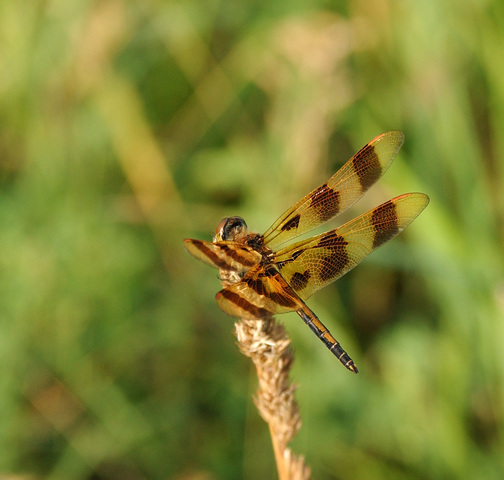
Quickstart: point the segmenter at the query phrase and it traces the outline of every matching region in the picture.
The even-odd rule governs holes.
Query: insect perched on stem
[[[344,211],[359,199],[387,170],[404,141],[403,132],[391,131],[378,136],[363,147],[325,183],[304,197],[291,207],[263,234],[249,233],[245,221],[239,217],[224,218],[217,227],[213,242],[185,239],[185,247],[192,255],[219,270],[224,287],[216,296],[217,303],[223,311],[234,317],[252,319],[266,318],[276,314],[295,311],[346,368],[358,374],[355,363],[305,302],[313,293],[344,275],[378,247],[397,235],[417,217],[429,203],[429,197],[422,193],[407,193],[394,198],[346,223],[340,228],[277,249],[280,245],[321,225]]]

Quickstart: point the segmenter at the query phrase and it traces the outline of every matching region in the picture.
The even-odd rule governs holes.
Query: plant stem
[[[243,354],[251,358],[256,368],[259,386],[257,396],[254,400],[261,416],[268,424],[273,446],[275,459],[280,480],[308,480],[310,476],[310,470],[304,461],[304,457],[293,454],[287,445],[296,435],[301,425],[300,413],[294,397],[296,386],[290,383],[289,374],[294,359],[290,347],[290,341],[284,328],[271,317],[264,319],[242,319],[235,324],[239,348]]]

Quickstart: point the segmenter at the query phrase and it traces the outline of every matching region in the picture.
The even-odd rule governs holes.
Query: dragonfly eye
[[[234,241],[238,238],[244,235],[247,231],[247,226],[243,218],[239,217],[226,217],[219,223],[216,229],[215,241]]]

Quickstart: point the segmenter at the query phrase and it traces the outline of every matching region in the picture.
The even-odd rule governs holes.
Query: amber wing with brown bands
[[[185,239],[184,241],[186,250],[196,258],[213,267],[225,270],[232,270],[240,273],[248,271],[253,267],[259,264],[262,258],[261,254],[249,246],[236,242],[218,242],[216,243],[192,239]]]
[[[339,278],[353,268],[375,249],[398,234],[416,218],[427,205],[429,201],[428,197],[421,193],[410,193],[399,196],[352,220],[339,228],[289,246],[277,252],[275,256],[275,262],[284,279],[288,282],[301,299],[305,300],[318,290]]]
[[[304,304],[276,269],[272,266],[265,268],[259,265],[244,276],[242,281],[225,288],[217,294],[216,299],[219,306],[225,313],[237,318],[260,319],[276,314],[299,310]]]
[[[404,139],[403,133],[398,131],[390,131],[380,135],[367,144],[336,172],[328,181],[305,196],[285,212],[264,234],[265,243],[272,249],[281,244],[313,229],[341,213],[358,200],[383,174],[389,167],[403,143]]]

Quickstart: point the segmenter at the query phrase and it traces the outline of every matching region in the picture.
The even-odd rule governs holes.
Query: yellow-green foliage
[[[363,144],[385,130],[404,130],[406,143],[389,171],[352,211],[357,214],[407,190],[426,192],[432,203],[408,230],[338,282],[316,294],[308,303],[359,364],[359,376],[348,373],[293,313],[281,317],[291,336],[296,359],[293,373],[303,424],[293,449],[305,455],[316,479],[503,479],[504,260],[504,4],[501,0],[423,1],[235,1],[2,0],[0,8],[0,473],[48,479],[243,479],[276,478],[268,431],[251,403],[256,379],[235,344],[231,322],[213,301],[220,285],[213,271],[184,253],[183,237],[209,239],[221,217],[242,215],[253,230],[264,231],[289,205],[326,179]]]

